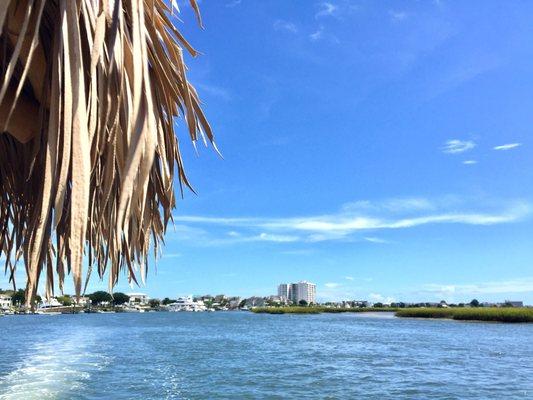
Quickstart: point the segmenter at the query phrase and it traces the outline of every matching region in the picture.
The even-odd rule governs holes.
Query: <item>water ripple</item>
[[[398,319],[382,315],[258,315],[247,313],[190,314],[186,313],[149,313],[143,314],[108,314],[48,317],[6,317],[0,320],[0,329],[5,339],[0,344],[0,399],[192,399],[335,399],[354,398],[377,399],[533,399],[533,325],[476,324],[441,321]]]

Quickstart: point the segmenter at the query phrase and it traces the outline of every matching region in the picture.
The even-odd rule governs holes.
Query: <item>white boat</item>
[[[202,300],[194,301],[192,296],[187,296],[179,297],[176,302],[172,303],[167,306],[168,310],[172,312],[203,312],[207,310],[207,308]]]
[[[45,315],[59,315],[62,313],[59,311],[53,311],[55,310],[62,309],[66,308],[54,297],[53,297],[48,300],[44,300],[38,304],[38,307],[34,314]]]
[[[53,311],[48,311],[45,309],[38,309],[35,313],[35,314],[42,315],[61,315],[61,312]]]

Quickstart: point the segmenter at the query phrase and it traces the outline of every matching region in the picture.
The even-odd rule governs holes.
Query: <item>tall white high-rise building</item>
[[[296,284],[296,289],[294,295],[294,301],[298,303],[302,300],[305,300],[309,304],[316,302],[316,285],[312,283],[305,281],[301,281]]]
[[[308,304],[316,302],[316,285],[312,283],[305,281],[299,281],[301,282],[287,284],[283,283],[278,286],[278,296],[283,297],[295,303],[299,303],[301,300],[305,300]]]
[[[288,284],[283,283],[278,286],[278,296],[285,300],[289,300],[290,299],[289,292],[290,285]]]

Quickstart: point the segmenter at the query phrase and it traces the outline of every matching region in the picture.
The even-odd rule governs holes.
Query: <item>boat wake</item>
[[[17,367],[8,374],[0,377],[0,400],[23,399],[27,400],[38,399],[61,399],[74,398],[86,384],[90,378],[93,371],[102,369],[110,362],[109,358],[95,352],[96,337],[70,333],[65,336],[54,340],[43,339],[31,347],[28,352],[29,356],[20,362]]]

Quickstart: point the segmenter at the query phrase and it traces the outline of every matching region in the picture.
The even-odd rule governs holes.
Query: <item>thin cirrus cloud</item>
[[[364,240],[368,241],[368,242],[380,244],[385,244],[389,243],[387,240],[376,237],[365,237]]]
[[[423,286],[421,292],[428,294],[434,294],[438,296],[469,295],[480,295],[514,293],[524,293],[533,291],[533,277],[527,277],[522,279],[516,279],[497,281],[484,282],[473,284],[427,284]]]
[[[178,258],[182,257],[182,254],[180,253],[172,253],[168,252],[170,253],[163,253],[163,258]]]
[[[324,27],[322,26],[320,26],[317,30],[309,35],[310,40],[315,41],[322,39],[324,35]]]
[[[476,160],[466,160],[462,162],[464,163],[462,164],[469,165],[474,165],[478,163]]]
[[[228,8],[233,8],[241,4],[242,2],[242,0],[235,0],[231,1],[225,5]]]
[[[315,31],[310,34],[309,35],[309,40],[313,42],[324,40],[330,43],[331,44],[339,44],[340,40],[334,34],[327,32],[326,31],[323,25],[320,25]]]
[[[218,98],[225,101],[229,101],[232,99],[232,95],[228,89],[219,86],[206,84],[204,83],[197,83],[196,86],[204,93],[210,96]]]
[[[519,143],[510,143],[506,144],[500,145],[493,147],[493,150],[502,151],[504,151],[514,149],[521,146],[523,144]]]
[[[389,13],[389,15],[392,21],[395,22],[399,22],[403,21],[408,17],[408,13],[404,11],[400,11],[390,10]]]
[[[386,296],[383,295],[378,293],[371,293],[369,296],[370,300],[371,300],[374,302],[380,302],[384,303],[389,304],[396,301],[394,297]]]
[[[273,27],[275,31],[284,31],[292,33],[296,33],[298,32],[298,28],[297,27],[294,23],[287,21],[279,19],[274,22]]]
[[[365,200],[346,203],[342,206],[342,210],[346,213],[358,213],[381,212],[400,213],[404,212],[423,211],[435,210],[435,209],[444,205],[448,206],[458,201],[454,196],[445,196],[437,201],[421,197],[409,197],[391,198],[379,201],[371,201]]]
[[[457,154],[466,152],[476,147],[476,143],[469,140],[465,140],[453,139],[447,141],[442,148],[442,152],[449,154]]]
[[[365,202],[365,207],[343,207],[338,213],[300,217],[273,218],[259,217],[218,217],[187,215],[174,215],[174,220],[180,228],[181,235],[177,235],[182,239],[192,238],[196,242],[211,244],[227,244],[252,242],[291,243],[299,242],[310,243],[329,241],[345,241],[363,240],[367,242],[379,244],[389,242],[375,234],[376,232],[399,231],[428,225],[445,224],[485,226],[518,222],[530,215],[530,204],[520,200],[500,202],[499,207],[484,208],[481,203],[458,199],[452,196],[449,201],[442,201],[418,198],[412,199],[404,199],[404,204],[398,199],[374,202]],[[186,225],[190,230],[183,229]]]
[[[319,6],[319,11],[315,14],[315,18],[317,19],[325,17],[335,16],[339,10],[338,6],[330,2],[321,2]]]

